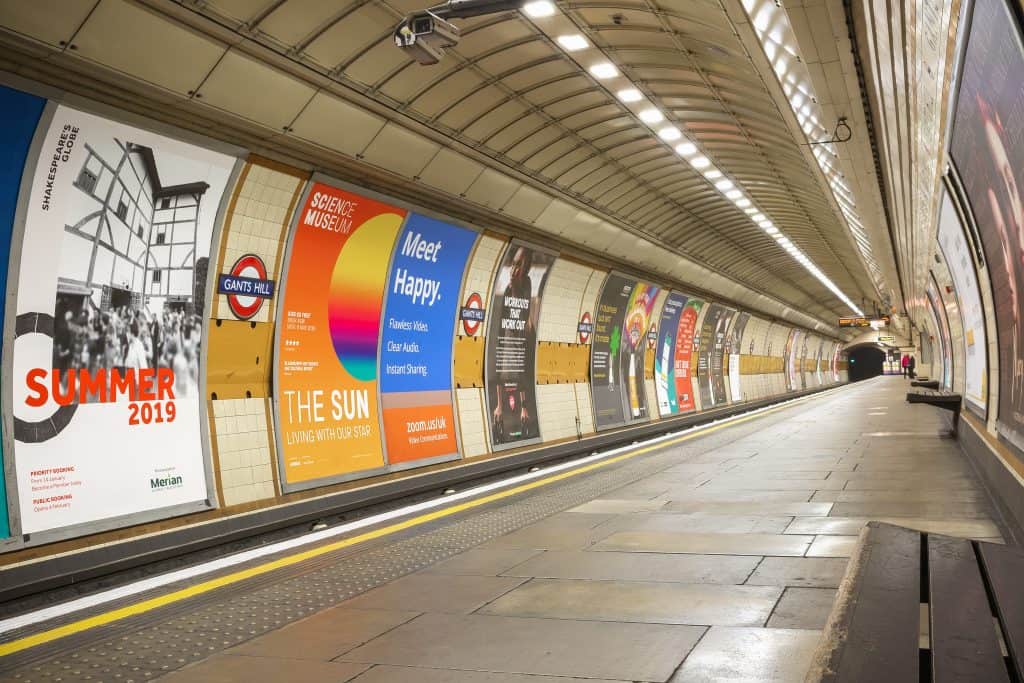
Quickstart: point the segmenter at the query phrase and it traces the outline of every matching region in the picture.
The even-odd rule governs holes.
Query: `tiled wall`
[[[472,458],[489,452],[489,437],[485,419],[483,403],[483,389],[474,387],[458,388],[455,394],[463,454],[463,458]],[[480,295],[487,309],[490,305],[491,288],[497,266],[508,240],[484,233],[478,240],[469,265],[460,299],[460,305],[464,304],[468,296],[475,291]],[[478,328],[473,337],[483,337],[487,324],[486,319]],[[461,323],[457,318],[455,336],[466,335]]]
[[[214,297],[208,349],[208,409],[211,439],[219,491],[223,504],[227,506],[272,498],[277,494],[276,443],[273,431],[270,388],[273,338],[277,297],[280,293],[281,267],[291,219],[308,176],[305,172],[256,157],[250,157],[240,175],[224,220],[216,272],[227,273],[242,255],[254,254],[263,259],[269,278],[275,281],[275,297],[265,303],[257,314],[247,321],[238,320],[230,308],[225,294]]]

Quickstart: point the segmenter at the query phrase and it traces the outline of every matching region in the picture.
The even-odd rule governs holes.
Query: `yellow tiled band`
[[[421,515],[374,530],[228,574],[156,597],[80,620],[0,645],[0,657],[8,655],[137,615],[261,575],[367,541],[387,536],[391,534],[478,507],[629,459],[731,426],[768,415],[793,405],[789,403],[724,423],[705,427],[679,437],[636,449],[619,455],[508,489]],[[796,401],[803,401],[812,397],[805,397]]]

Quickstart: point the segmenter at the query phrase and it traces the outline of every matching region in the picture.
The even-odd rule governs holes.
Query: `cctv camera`
[[[418,63],[426,65],[438,63],[444,54],[445,48],[452,47],[458,44],[459,38],[458,28],[428,11],[423,11],[407,16],[395,31],[394,37],[396,45],[415,59]]]

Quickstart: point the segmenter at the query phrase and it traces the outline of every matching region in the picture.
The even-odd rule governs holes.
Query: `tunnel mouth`
[[[886,352],[874,344],[864,344],[848,349],[849,357],[849,382],[861,381],[883,375]]]

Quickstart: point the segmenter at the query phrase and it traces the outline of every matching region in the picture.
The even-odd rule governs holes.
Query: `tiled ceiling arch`
[[[393,45],[392,32],[403,15],[426,5],[422,0],[202,0],[180,0],[177,13],[189,12],[219,27],[220,54],[208,40],[194,40],[197,65],[184,55],[186,73],[206,72],[189,86],[188,96],[199,90],[208,106],[222,106],[217,89],[236,91],[239,81],[253,84],[246,103],[255,121],[287,130],[301,126],[303,113],[321,97],[315,88],[271,80],[252,53],[236,46],[251,41],[445,135],[643,235],[754,290],[768,293],[795,309],[828,320],[850,310],[647,127],[521,12],[509,12],[458,22],[463,38],[440,64],[426,68],[415,63]],[[731,17],[743,11],[738,2],[701,0],[587,0],[560,7],[576,28],[604,53],[745,192],[841,290],[858,303],[879,298],[851,239],[824,188],[818,169],[809,161],[752,58]],[[89,35],[90,23],[103,22],[98,39],[117,40],[118,12],[140,12],[139,5],[123,0],[65,0],[63,14],[81,14],[78,35]],[[161,13],[168,0],[142,0],[143,12]],[[359,129],[323,133],[343,138],[360,135]],[[383,134],[377,125],[368,142]]]

